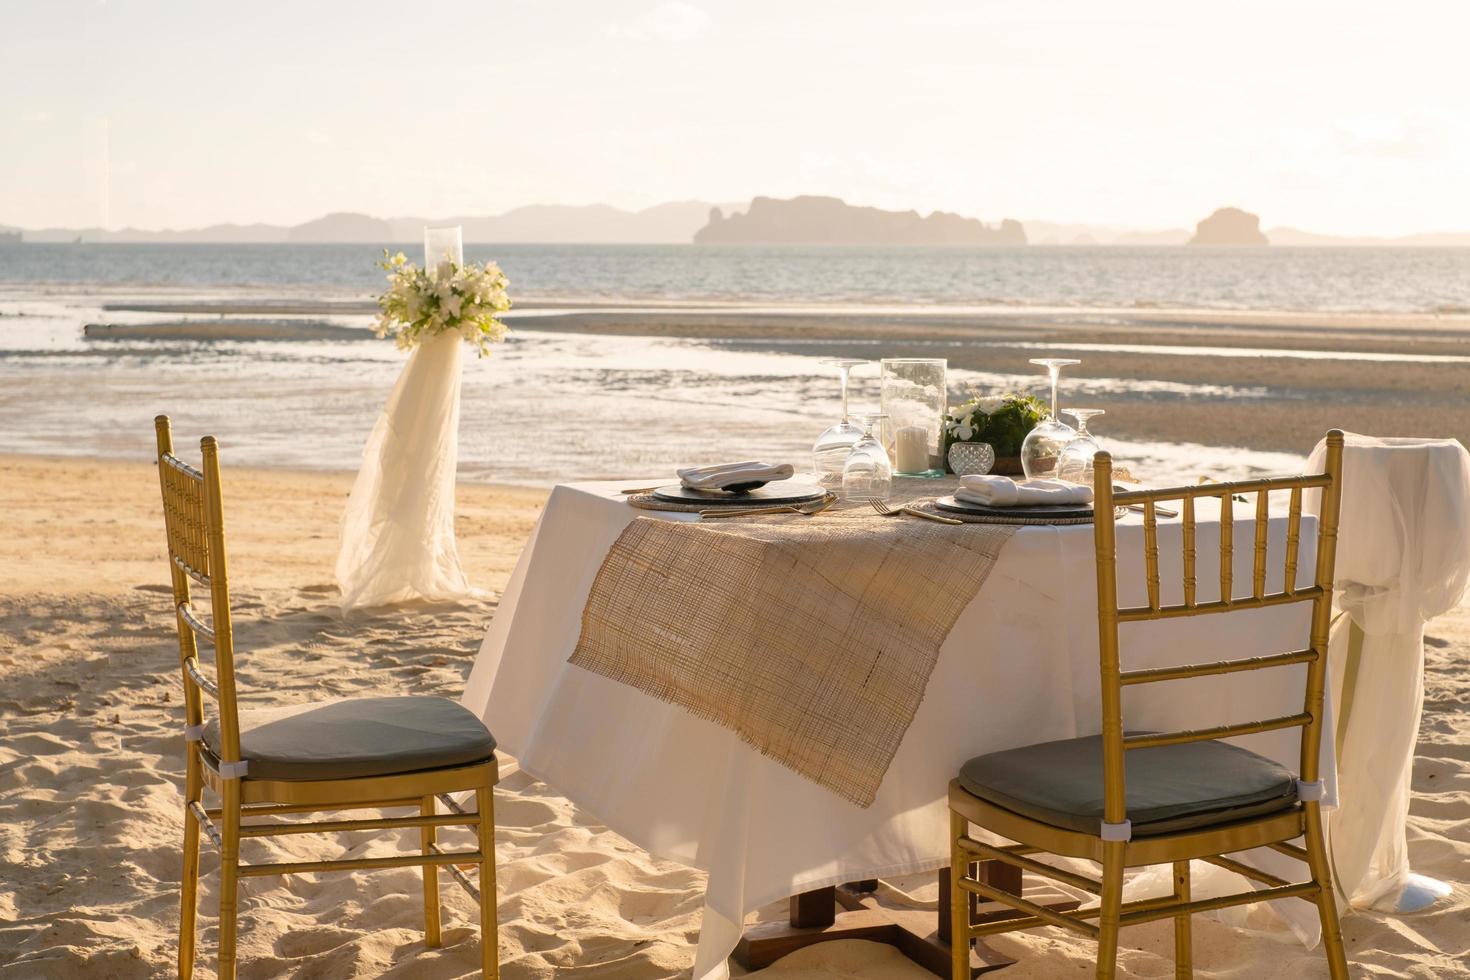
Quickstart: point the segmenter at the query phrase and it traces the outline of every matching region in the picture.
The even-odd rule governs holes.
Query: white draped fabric
[[[1407,912],[1433,898],[1433,882],[1412,880],[1407,853],[1406,829],[1413,761],[1423,699],[1423,639],[1426,622],[1460,604],[1470,581],[1470,453],[1456,440],[1374,438],[1349,433],[1345,449],[1342,506],[1336,568],[1337,605],[1351,620],[1338,623],[1331,644],[1333,695],[1339,721],[1337,736],[1341,809],[1329,821],[1329,839],[1338,886],[1355,906]],[[1317,471],[1325,458],[1325,445],[1319,444],[1306,469]]]
[[[474,593],[462,569],[454,536],[455,484],[463,341],[457,333],[444,333],[426,341],[413,351],[367,441],[362,465],[351,492],[341,527],[341,540],[336,569],[344,609],[388,604],[418,598],[443,601]]]
[[[1098,733],[1100,726],[1096,596],[1091,527],[1024,527],[1010,540],[985,585],[945,640],[923,701],[869,809],[859,808],[748,747],[737,734],[634,689],[566,663],[579,637],[583,607],[602,560],[625,526],[637,516],[687,521],[696,515],[635,510],[618,495],[627,482],[556,487],[511,579],[467,683],[464,699],[521,765],[626,838],[655,854],[709,872],[694,980],[723,978],[745,914],[788,895],[846,881],[929,870],[948,865],[946,787],[966,758],[1031,743]],[[1130,689],[1124,706],[1128,725],[1157,730],[1192,728],[1296,713],[1302,709],[1302,667],[1194,679]],[[1296,604],[1234,614],[1180,619],[1126,626],[1122,637],[1129,666],[1141,668],[1299,650],[1307,634],[1308,606]],[[1127,605],[1145,602],[1142,518],[1129,514],[1118,527],[1120,599]],[[1158,535],[1166,602],[1182,601],[1182,529],[1178,518],[1160,521]],[[1299,733],[1293,729],[1250,736],[1240,743],[1297,770]],[[1250,582],[1254,527],[1252,506],[1240,506],[1234,516],[1235,582]],[[1212,504],[1199,503],[1197,541],[1200,555],[1218,555],[1219,520]],[[1274,902],[1309,942],[1315,941],[1316,911],[1305,902]],[[1287,517],[1277,513],[1267,527],[1272,555],[1284,555]],[[1313,554],[1316,522],[1303,518],[1301,553]],[[1199,602],[1217,599],[1217,577],[1201,575]],[[1331,794],[1336,774],[1325,741],[1321,771]],[[1280,589],[1283,565],[1273,561],[1267,588]],[[1298,584],[1310,585],[1313,562],[1303,561]],[[1300,881],[1299,863],[1283,872]]]

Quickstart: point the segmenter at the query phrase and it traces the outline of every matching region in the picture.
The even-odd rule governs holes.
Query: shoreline
[[[649,295],[549,294],[535,292],[518,296],[510,315],[574,315],[597,313],[610,315],[693,316],[708,314],[760,317],[891,319],[929,321],[970,320],[1002,326],[1105,325],[1166,328],[1215,327],[1335,330],[1397,330],[1470,332],[1470,309],[1451,304],[1433,309],[1301,309],[1247,306],[1195,306],[1142,301],[1131,304],[1086,304],[1013,300],[944,301],[898,296],[852,300],[779,297],[733,298],[721,295]],[[342,287],[243,283],[228,284],[106,283],[59,281],[0,281],[0,301],[96,299],[104,312],[228,315],[373,315],[378,311],[373,292]]]
[[[818,372],[817,358],[944,357],[954,372],[951,398],[1013,390],[1041,394],[1046,385],[1033,357],[1079,357],[1084,364],[1065,375],[1062,405],[1105,409],[1097,434],[1106,441],[1185,447],[1204,472],[1212,449],[1304,455],[1333,427],[1381,436],[1470,437],[1470,317],[1151,310],[1117,311],[1112,320],[1095,310],[977,309],[972,313],[933,307],[598,302],[592,306],[533,296],[509,316],[512,344],[466,371],[466,405],[482,429],[496,420],[504,359],[548,374],[547,384],[560,386],[559,363],[591,392],[623,392],[622,402],[601,401],[619,431],[647,438],[642,446],[567,470],[569,459],[540,466],[532,446],[506,456],[502,433],[480,439],[480,457],[463,456],[461,473],[510,486],[543,487],[568,475],[621,477],[641,468],[639,459],[668,465],[635,394],[657,399],[661,385],[674,385],[691,412],[656,423],[681,429],[690,443],[678,452],[680,463],[709,462],[685,423],[705,411],[713,420],[733,406],[757,419],[767,407],[721,387],[720,365],[750,363],[741,392],[775,391],[767,379],[787,370]],[[290,300],[291,290],[275,290],[271,298],[115,298],[74,294],[64,306],[51,296],[0,313],[0,344],[16,321],[16,347],[0,355],[16,420],[3,451],[109,459],[138,450],[138,440],[66,435],[55,387],[69,378],[108,393],[125,412],[129,409],[116,367],[153,360],[184,365],[203,402],[217,396],[206,380],[228,362],[248,367],[255,397],[293,399],[303,394],[286,375],[261,369],[245,345],[260,342],[264,360],[360,362],[386,381],[398,359],[390,348],[356,343],[372,337],[364,307],[342,296]],[[736,418],[736,436],[756,435],[740,451],[803,456],[810,443]],[[361,376],[305,367],[341,397],[367,399],[354,424],[380,404],[381,393],[352,387]],[[781,409],[799,414],[836,389],[782,380]],[[615,367],[585,352],[642,349],[651,360],[630,359]],[[320,471],[341,472],[355,468],[357,457],[343,445]],[[48,433],[31,438],[37,406],[47,406]],[[28,324],[44,325],[54,339],[27,341]],[[538,345],[561,351],[541,367]],[[99,315],[119,321],[112,327],[86,325]],[[700,402],[704,385],[726,402]],[[877,394],[869,366],[859,386]],[[781,355],[763,364],[739,355]],[[527,407],[542,392],[521,391]],[[563,455],[579,455],[572,440]],[[266,431],[280,422],[262,417]]]

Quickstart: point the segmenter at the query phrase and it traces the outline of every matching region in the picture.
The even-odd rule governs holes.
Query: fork
[[[904,506],[895,509],[876,498],[869,498],[867,502],[875,512],[882,516],[889,517],[900,517],[906,515],[918,517],[950,525],[961,525],[966,522],[930,513],[911,506]]]
[[[698,511],[700,520],[749,516],[759,516],[791,513],[811,517],[829,508],[836,498],[831,494],[814,504],[797,505],[793,504],[751,508],[714,508]]]

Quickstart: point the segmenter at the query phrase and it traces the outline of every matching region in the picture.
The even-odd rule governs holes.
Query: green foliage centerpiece
[[[948,459],[950,446],[958,442],[990,444],[995,456],[994,473],[1009,475],[1021,473],[1020,448],[1027,434],[1045,417],[1046,411],[1041,401],[1031,396],[1012,393],[996,398],[974,398],[945,416],[945,458]]]

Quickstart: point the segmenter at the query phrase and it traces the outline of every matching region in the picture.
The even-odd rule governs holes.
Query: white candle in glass
[[[909,474],[923,473],[929,470],[928,430],[923,426],[911,425],[898,428],[895,437],[895,467],[897,472]]]
[[[463,265],[462,226],[437,227],[426,227],[424,231],[425,255],[425,268],[432,274],[440,263],[447,260],[459,265]]]

